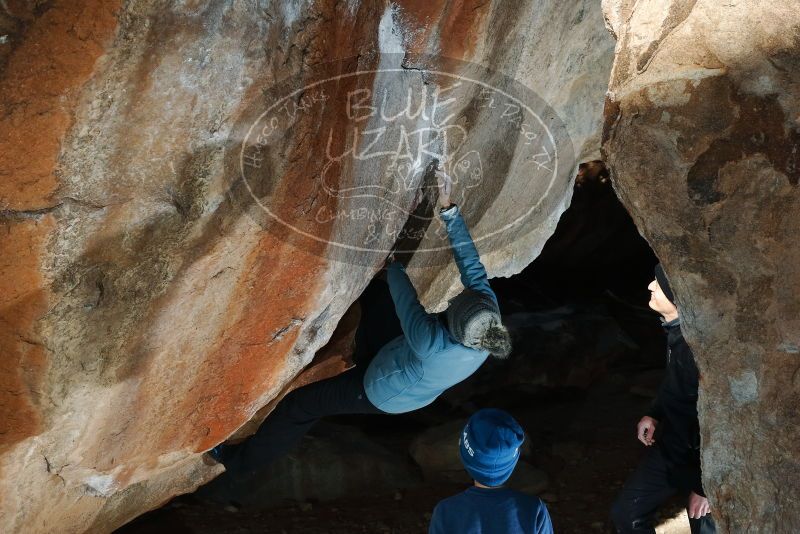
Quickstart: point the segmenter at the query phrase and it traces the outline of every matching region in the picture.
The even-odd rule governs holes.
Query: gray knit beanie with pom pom
[[[466,288],[450,302],[446,314],[447,323],[449,331],[458,342],[468,347],[478,350],[487,350],[495,356],[502,358],[507,357],[511,352],[510,337],[502,323],[500,313],[496,303],[489,294]]]

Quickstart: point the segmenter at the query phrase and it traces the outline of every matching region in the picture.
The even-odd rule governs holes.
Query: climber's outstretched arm
[[[481,262],[480,257],[458,206],[450,202],[450,194],[453,180],[443,171],[437,170],[436,174],[439,187],[439,201],[442,206],[439,212],[441,218],[445,224],[456,263],[460,272],[462,284],[466,287],[489,294],[497,303],[497,298],[489,284],[487,272]]]
[[[465,222],[458,206],[453,204],[450,208],[439,213],[445,223],[455,260],[461,276],[462,283],[465,287],[488,294],[497,302],[497,298],[490,286],[485,268],[481,262],[478,251],[473,242]]]
[[[435,316],[427,313],[419,301],[417,293],[407,274],[404,266],[400,262],[396,261],[389,264],[387,268],[387,278],[391,295],[395,305],[395,310],[399,319],[404,334],[409,345],[416,355],[423,359],[440,350],[444,346],[445,332]]]

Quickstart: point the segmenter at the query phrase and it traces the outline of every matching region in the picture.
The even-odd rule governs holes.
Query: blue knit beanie
[[[463,465],[474,480],[486,486],[500,486],[510,478],[520,456],[520,447],[524,440],[524,431],[511,415],[504,411],[496,409],[482,409],[472,415],[463,430],[459,442],[460,453]]]

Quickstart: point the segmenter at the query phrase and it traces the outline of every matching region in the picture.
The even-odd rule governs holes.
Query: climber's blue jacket
[[[488,351],[480,351],[458,343],[450,334],[445,325],[436,315],[427,313],[419,301],[416,291],[401,263],[393,262],[387,269],[387,277],[390,291],[404,335],[397,337],[382,347],[367,368],[364,379],[365,390],[369,401],[382,411],[390,413],[405,413],[428,405],[447,389],[465,379],[475,372],[488,357]],[[463,286],[487,293],[497,302],[497,298],[489,284],[487,274],[458,207],[454,206],[440,214],[445,224]]]

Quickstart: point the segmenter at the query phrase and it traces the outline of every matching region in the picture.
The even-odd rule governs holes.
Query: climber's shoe
[[[218,445],[203,454],[203,460],[206,465],[214,465],[223,463],[222,458],[222,445]]]

